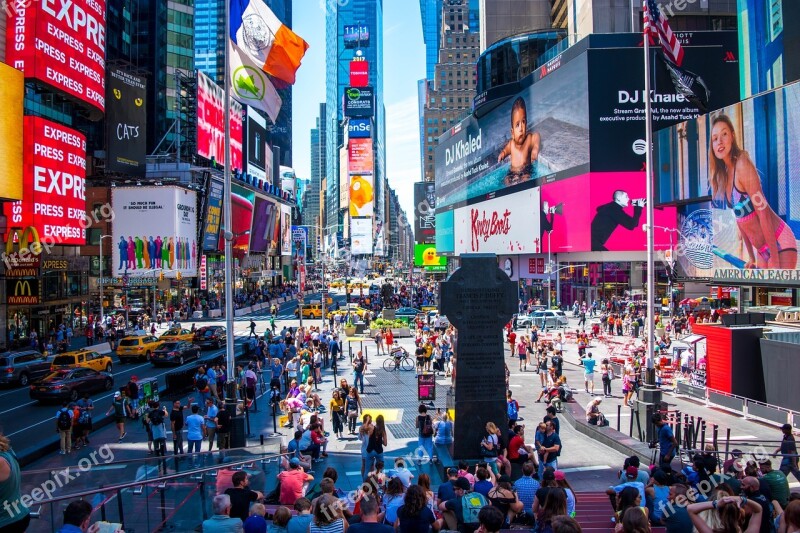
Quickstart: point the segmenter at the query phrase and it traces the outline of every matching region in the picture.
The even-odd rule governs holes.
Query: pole
[[[654,326],[655,269],[654,264],[654,214],[653,201],[654,197],[653,184],[652,153],[652,109],[650,95],[650,56],[649,35],[646,28],[643,39],[644,47],[644,91],[646,138],[646,201],[647,245],[647,275],[646,292],[647,296],[646,351],[646,385],[655,387],[654,362],[654,351],[655,347]]]
[[[321,328],[323,330],[325,329],[327,297],[327,289],[325,277],[325,263],[324,258],[321,265],[322,272],[322,276],[321,298],[322,302],[321,315],[321,319],[322,323]]]
[[[151,322],[156,320],[157,310],[157,295],[156,297],[157,289],[157,284],[158,278],[154,276],[153,293],[153,309],[151,318]]]
[[[552,265],[551,237],[551,229],[548,233],[548,263],[547,267],[548,277],[547,292],[546,309],[552,309],[551,298],[552,271],[553,270]]]
[[[125,296],[125,332],[129,327],[129,302],[128,293],[129,279],[127,273],[127,263],[126,261],[125,270],[124,288]]]
[[[100,300],[100,318],[101,322],[105,327],[104,314],[104,310],[103,306],[104,300],[103,275],[103,236],[101,236],[99,242],[99,278]]]
[[[226,338],[226,353],[227,399],[235,402],[236,398],[234,331],[234,315],[232,275],[232,244],[233,234],[231,189],[232,191],[230,140],[230,92],[229,61],[230,11],[230,3],[226,1],[224,11],[225,33],[225,46],[224,57],[225,61],[224,76],[224,151],[224,188],[223,223],[225,228],[224,253],[225,300]]]

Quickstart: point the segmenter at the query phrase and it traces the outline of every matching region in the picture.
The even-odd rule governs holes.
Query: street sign
[[[432,372],[427,374],[422,374],[418,375],[418,401],[435,401],[436,397],[436,376]]]

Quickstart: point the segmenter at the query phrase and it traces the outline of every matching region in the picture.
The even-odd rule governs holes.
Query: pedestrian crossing
[[[264,314],[254,315],[249,315],[237,317],[233,318],[235,322],[241,322],[260,321],[269,321],[272,317],[272,315],[268,313]],[[296,318],[293,312],[283,312],[276,315],[276,321],[283,320],[287,320],[296,319]]]

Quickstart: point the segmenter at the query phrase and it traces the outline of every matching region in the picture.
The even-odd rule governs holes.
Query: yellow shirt
[[[342,398],[336,399],[337,398],[332,398],[329,405],[329,410],[332,412],[336,412],[343,411],[344,407],[344,401]]]

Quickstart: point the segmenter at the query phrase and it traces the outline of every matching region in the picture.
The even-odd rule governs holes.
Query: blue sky
[[[417,81],[425,77],[425,50],[423,40],[418,0],[384,0],[384,103],[386,108],[387,152],[387,174],[391,186],[397,191],[401,204],[409,217],[413,217],[413,182],[420,180],[419,127],[417,92]],[[293,163],[298,177],[310,178],[310,130],[314,128],[320,102],[325,101],[325,11],[319,6],[325,4],[323,0],[293,0],[293,30],[307,41],[310,47],[298,72],[293,94]]]

